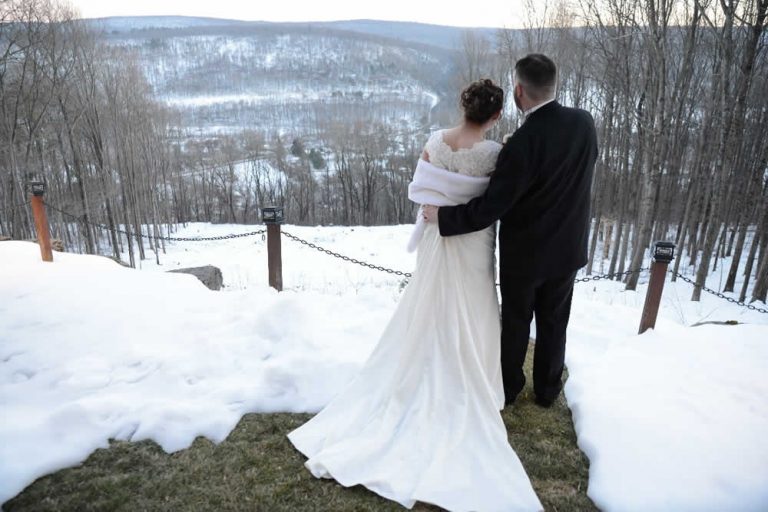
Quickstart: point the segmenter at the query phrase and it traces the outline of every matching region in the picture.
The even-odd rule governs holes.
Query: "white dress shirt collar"
[[[552,99],[548,100],[537,105],[524,112],[524,117],[527,119],[532,113],[555,100],[553,97]]]

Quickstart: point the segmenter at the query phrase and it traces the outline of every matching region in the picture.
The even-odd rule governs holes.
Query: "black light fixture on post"
[[[675,244],[671,242],[662,241],[658,241],[653,244],[652,251],[652,255],[653,261],[651,267],[651,273],[639,330],[639,335],[650,329],[655,328],[656,321],[661,299],[668,265],[674,258],[675,254]]]
[[[282,224],[284,220],[284,210],[282,206],[271,206],[262,208],[262,220],[266,225],[273,224]]]
[[[39,197],[43,196],[46,190],[45,183],[40,181],[30,181],[29,184],[29,189],[34,197]]]
[[[284,210],[282,206],[269,206],[261,209],[262,213],[262,220],[267,227],[268,268],[269,285],[279,291],[283,290],[282,275],[281,244],[281,230],[280,226],[284,220]]]
[[[653,246],[653,258],[654,262],[657,262],[669,264],[674,258],[675,244],[671,242],[661,241],[656,241]]]

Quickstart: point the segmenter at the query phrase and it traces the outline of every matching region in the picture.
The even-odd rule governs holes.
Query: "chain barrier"
[[[313,243],[302,239],[285,231],[282,231],[282,235],[301,244],[331,256],[342,260],[348,262],[376,270],[403,277],[410,279],[412,274],[368,263],[328,250]]]
[[[730,297],[729,297],[722,293],[702,285],[701,289],[706,292],[716,296],[729,302],[746,308],[755,311],[768,314],[768,309],[760,308],[753,305],[742,302]],[[675,276],[692,285],[695,287],[697,286],[695,281],[677,272],[672,272]]]
[[[403,277],[410,279],[413,274],[391,269],[359,260],[334,252],[298,237],[288,232],[282,231],[283,235],[301,244],[336,258],[365,267]],[[613,279],[617,277],[627,276],[633,274],[640,273],[649,269],[647,268],[641,268],[639,269],[609,274],[605,274],[592,276],[576,279],[574,283],[593,281],[597,281],[603,279]]]
[[[647,268],[642,268],[620,272],[608,274],[604,274],[589,276],[584,277],[575,279],[575,283],[580,283],[592,281],[597,281],[605,279],[613,280],[614,278],[628,276],[634,274],[639,274],[650,269],[646,267]]]
[[[47,207],[65,216],[96,228],[124,235],[128,237],[132,236],[137,237],[141,237],[145,239],[154,239],[172,242],[178,241],[183,242],[216,241],[241,238],[259,235],[264,235],[267,229],[262,229],[250,232],[237,234],[231,234],[209,237],[182,237],[160,236],[155,236],[142,233],[131,233],[118,228],[114,228],[98,223],[90,222],[80,217],[67,212],[53,206],[48,203],[44,203]]]
[[[60,209],[48,203],[43,203],[49,208],[65,216],[96,228],[129,236],[139,236],[146,239],[158,239],[171,242],[185,242],[216,241],[241,238],[266,234],[267,230],[263,229],[239,234],[231,234],[209,237],[186,237],[154,236],[141,233],[132,233],[116,228],[112,228],[102,224],[85,221],[83,218]],[[365,262],[330,250],[303,239],[285,231],[281,231],[282,235],[298,243],[328,255],[356,265],[402,277],[408,280],[412,277],[412,273],[404,272]],[[640,273],[650,269],[646,267],[608,274],[593,275],[575,279],[574,283],[580,283],[610,279],[614,279]],[[768,309],[762,308],[736,300],[703,285],[702,290],[726,301],[746,308],[750,310],[768,314]],[[695,281],[677,272],[672,272],[675,276],[696,287]],[[10,207],[0,211],[5,212],[28,205],[29,201]]]
[[[641,268],[639,269],[626,271],[608,274],[603,274],[591,276],[587,276],[582,278],[578,278],[574,280],[574,284],[601,280],[606,279],[610,279],[612,280],[617,277],[627,276],[633,274],[637,273],[641,273],[650,269],[646,268]],[[496,283],[496,286],[500,286],[500,283]]]

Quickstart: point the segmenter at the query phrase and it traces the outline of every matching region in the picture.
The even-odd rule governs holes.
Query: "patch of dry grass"
[[[309,419],[308,414],[249,414],[244,416],[227,439],[217,446],[201,436],[187,449],[168,455],[153,441],[132,442],[112,441],[109,449],[98,449],[82,464],[40,478],[3,506],[6,511],[235,511],[394,511],[403,509],[360,486],[345,488],[333,481],[315,479],[303,466],[304,458],[288,441],[286,434]],[[503,418],[508,429],[510,442],[520,458],[540,499],[547,510],[562,512],[597,510],[586,495],[588,461],[578,449],[569,410],[561,396],[551,409],[543,409],[534,404],[531,390],[526,387],[514,406],[504,411]],[[418,504],[413,510],[440,510],[432,506]],[[529,350],[528,375],[532,355]]]

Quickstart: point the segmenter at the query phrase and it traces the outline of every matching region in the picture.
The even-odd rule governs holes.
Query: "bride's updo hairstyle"
[[[490,79],[480,79],[472,83],[463,90],[461,94],[461,106],[463,110],[466,121],[477,124],[482,125],[489,121],[494,115],[502,109],[504,100],[504,91]]]

